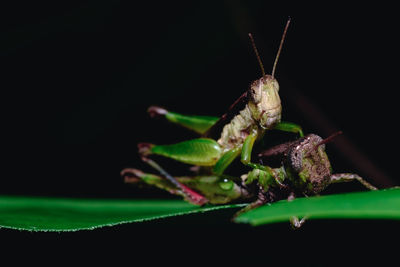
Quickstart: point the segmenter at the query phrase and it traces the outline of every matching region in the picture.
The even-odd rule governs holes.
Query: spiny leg
[[[218,117],[206,116],[189,115],[185,115],[169,111],[163,108],[156,106],[152,106],[147,109],[149,114],[152,118],[165,117],[169,122],[175,123],[195,132],[201,134],[203,134],[213,126],[219,119]]]
[[[178,188],[172,183],[168,180],[158,175],[151,174],[149,173],[145,173],[142,171],[137,169],[131,168],[126,168],[121,171],[121,175],[124,179],[125,183],[136,184],[140,183],[144,183],[153,186],[155,186],[161,189],[168,191],[169,193],[181,196],[185,196],[185,194]]]
[[[350,182],[355,180],[362,184],[362,185],[370,190],[378,190],[377,188],[366,181],[361,177],[359,175],[351,173],[339,173],[335,174],[332,174],[330,178],[332,184],[333,183]]]
[[[154,161],[151,159],[144,156],[142,156],[142,160],[149,165],[158,171],[161,175],[167,179],[184,193],[188,200],[194,204],[198,205],[202,205],[209,201],[205,198],[205,197],[198,193],[194,191],[185,185],[179,182],[159,165]]]
[[[238,178],[226,176],[206,175],[200,175],[198,176],[190,176],[174,177],[177,181],[191,189],[195,190],[206,197],[210,204],[224,204],[239,200],[245,200],[251,197],[247,189],[235,183]],[[121,176],[123,176],[126,183],[139,184],[145,184],[156,187],[160,189],[168,191],[169,193],[184,197],[186,197],[186,195],[170,181],[159,175],[148,173],[132,168],[126,168],[121,172]],[[186,198],[189,202],[191,200]]]

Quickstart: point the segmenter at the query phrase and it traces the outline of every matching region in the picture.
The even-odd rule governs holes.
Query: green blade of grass
[[[332,195],[303,198],[299,198],[292,201],[280,201],[273,204],[260,207],[243,214],[235,219],[236,222],[244,223],[248,223],[255,226],[264,224],[287,221],[294,215],[300,218],[305,217],[309,219],[347,218],[358,219],[400,219],[400,188],[394,188],[383,190]]]
[[[36,197],[0,196],[0,227],[22,230],[35,231],[67,231],[86,230],[126,223],[138,222],[188,214],[227,208],[239,207],[241,205],[234,205],[212,206],[200,207],[187,203],[182,200],[141,200],[89,199],[68,199]]]
[[[35,231],[67,231],[86,230],[126,223],[139,222],[176,216],[222,209],[243,207],[245,204],[200,207],[192,205],[181,200],[141,200],[91,199],[70,199],[35,197],[0,196],[0,227],[22,230]],[[302,217],[306,216],[310,219],[325,218],[356,218],[361,219],[365,218],[378,219],[400,219],[400,188],[375,191],[294,199],[292,202],[282,201],[261,207],[243,214],[235,219],[238,222],[258,225],[277,222],[287,221],[293,216]]]

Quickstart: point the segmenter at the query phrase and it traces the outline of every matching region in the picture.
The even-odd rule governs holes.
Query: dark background
[[[154,103],[182,113],[220,116],[261,73],[246,33],[252,32],[266,70],[270,72],[288,14],[292,20],[276,71],[283,108],[283,119],[301,124],[306,133],[316,133],[325,137],[340,129],[345,133],[327,148],[335,172],[357,172],[378,187],[388,187],[400,184],[397,174],[398,156],[397,127],[399,42],[397,37],[398,25],[396,17],[370,6],[367,12],[330,7],[296,14],[281,8],[279,12],[267,2],[228,1],[205,3],[142,3],[118,1],[85,1],[78,4],[65,1],[17,4],[2,9],[0,55],[3,68],[1,81],[2,95],[3,152],[6,157],[0,182],[0,194],[43,196],[119,198],[169,198],[168,194],[152,189],[137,189],[124,184],[118,173],[125,167],[147,168],[139,161],[136,148],[138,142],[170,143],[194,137],[190,132],[163,122],[151,121],[145,110]],[[196,261],[213,255],[224,261],[270,260],[277,259],[282,263],[311,264],[334,258],[341,262],[341,255],[352,255],[355,247],[365,250],[354,257],[357,261],[370,257],[388,259],[392,254],[381,247],[398,237],[398,222],[380,221],[310,221],[299,231],[293,233],[287,223],[254,228],[229,223],[230,211],[208,217],[196,216],[75,233],[26,233],[0,229],[1,238],[15,241],[15,251],[22,244],[46,244],[64,257],[62,246],[69,248],[71,255],[77,255],[88,248],[108,252],[113,249],[122,255],[152,260],[153,253],[176,263],[183,253]],[[271,143],[296,138],[292,134],[270,133]],[[327,193],[364,189],[357,185],[337,185]],[[174,240],[181,244],[176,247],[179,258],[170,244]]]

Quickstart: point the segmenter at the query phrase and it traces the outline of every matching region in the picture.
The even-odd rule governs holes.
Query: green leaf
[[[345,218],[362,219],[400,219],[400,188],[394,188],[385,190],[362,192],[312,197],[306,198],[299,198],[292,201],[280,201],[273,204],[260,207],[243,214],[235,219],[236,222],[247,223],[255,226],[264,224],[287,221],[293,216],[301,218],[306,217],[309,219]]]
[[[0,227],[22,230],[37,231],[66,231],[87,230],[107,226],[111,226],[124,223],[140,222],[168,217],[235,207],[239,207],[242,205],[234,205],[212,206],[200,207],[187,203],[182,200],[148,200],[82,199],[65,199],[55,198],[33,197],[0,196]]]
[[[199,213],[222,209],[243,207],[247,204],[198,207],[180,200],[131,200],[101,199],[70,199],[35,197],[0,196],[0,227],[23,230],[36,231],[67,231],[86,230],[126,223],[139,222],[195,213]],[[361,219],[365,218],[378,219],[400,219],[400,188],[385,190],[321,196],[306,198],[299,198],[292,201],[282,201],[261,207],[243,214],[236,219],[237,222],[258,225],[277,222],[288,221],[293,215],[301,218],[305,216],[310,219],[325,218],[354,218]]]

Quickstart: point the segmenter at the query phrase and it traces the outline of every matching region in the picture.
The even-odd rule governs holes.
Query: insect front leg
[[[304,218],[300,219],[296,216],[292,216],[290,219],[290,223],[293,229],[299,229],[306,221],[307,217],[302,217]],[[295,199],[295,195],[293,192],[288,196],[287,200],[290,201],[294,200]]]
[[[357,181],[370,190],[377,190],[377,188],[366,181],[363,178],[356,174],[350,173],[339,173],[337,174],[332,174],[330,177],[331,184],[332,183],[337,183],[346,182]]]
[[[255,175],[254,177],[254,171],[252,171],[245,175],[243,176],[247,176],[247,181],[245,181],[245,184],[249,184],[248,182],[252,183],[255,180],[251,181],[254,178],[258,180],[258,185],[257,183],[258,189],[257,198],[252,202],[247,205],[247,206],[240,210],[234,215],[233,219],[242,214],[263,205],[268,203],[275,202],[277,199],[277,195],[271,190],[269,190],[269,186],[267,181],[266,181],[265,177],[262,177],[262,175]]]
[[[287,132],[298,133],[300,137],[303,137],[304,135],[301,126],[298,125],[290,122],[286,122],[282,121],[278,123],[277,123],[273,129],[278,130],[284,131]]]
[[[195,132],[199,134],[203,134],[213,126],[219,119],[218,117],[206,116],[189,115],[185,115],[169,111],[163,108],[156,106],[152,106],[147,109],[149,114],[152,118],[163,117],[170,122],[177,124]]]
[[[260,191],[256,200],[250,203],[245,207],[241,209],[237,212],[234,215],[232,219],[234,220],[235,218],[244,213],[254,209],[263,205],[267,203],[267,201],[263,194]]]
[[[240,146],[230,150],[223,154],[221,158],[217,161],[213,169],[213,173],[217,174],[218,175],[222,175],[225,170],[240,154],[242,150],[242,146]]]
[[[258,169],[265,172],[268,176],[272,177],[279,186],[284,187],[280,178],[282,178],[280,176],[275,174],[272,168],[260,164],[254,163],[251,162],[251,155],[254,144],[258,136],[257,132],[255,131],[254,131],[245,139],[241,153],[241,162],[246,165],[255,169]]]

